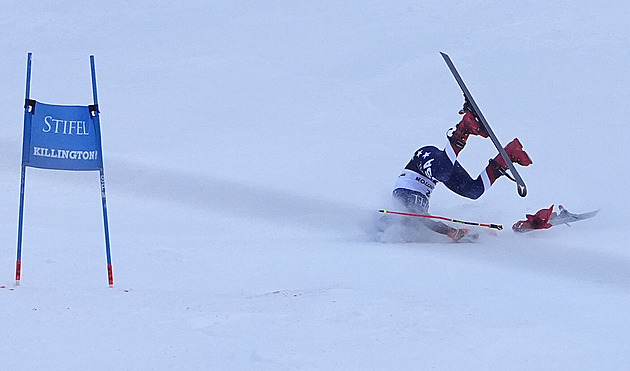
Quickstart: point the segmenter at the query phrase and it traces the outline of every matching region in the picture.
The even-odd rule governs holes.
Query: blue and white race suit
[[[394,197],[403,203],[406,208],[412,212],[424,214],[428,212],[430,196],[438,182],[442,182],[449,189],[462,196],[473,199],[478,199],[491,184],[485,169],[476,179],[472,179],[468,173],[458,162],[452,147],[448,144],[444,151],[434,146],[425,146],[417,150],[411,159],[397,179],[393,193]]]

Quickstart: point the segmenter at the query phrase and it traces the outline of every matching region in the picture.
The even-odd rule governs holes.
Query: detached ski
[[[496,148],[505,161],[517,185],[517,192],[521,197],[525,197],[527,194],[527,190],[526,185],[501,144],[493,132],[479,108],[473,98],[455,67],[450,58],[447,54],[440,52],[446,63],[460,87],[464,95],[467,102],[469,103],[478,119],[484,127]]]
[[[596,210],[589,212],[582,213],[578,214],[572,213],[567,210],[561,205],[559,207],[560,213],[556,214],[554,212],[548,222],[554,226],[563,224],[567,224],[578,221],[591,218],[595,216],[600,210]]]
[[[598,210],[578,214],[569,212],[562,205],[558,205],[559,213],[553,212],[554,206],[553,204],[550,208],[542,209],[535,214],[526,214],[526,220],[519,221],[514,224],[512,228],[515,232],[523,233],[541,229],[547,229],[554,226],[576,222],[594,217],[600,211]]]

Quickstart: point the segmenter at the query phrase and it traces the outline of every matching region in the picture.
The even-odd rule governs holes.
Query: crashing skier
[[[467,101],[460,113],[464,116],[454,129],[450,128],[447,134],[448,143],[443,150],[431,145],[422,147],[415,152],[413,156],[397,179],[393,192],[394,199],[401,203],[404,208],[410,212],[420,214],[428,214],[430,196],[439,181],[452,191],[464,197],[472,199],[477,199],[500,177],[507,174],[508,165],[500,154],[493,158],[477,178],[473,179],[457,160],[457,157],[464,147],[470,134],[487,138],[488,134],[475,115]],[[455,241],[463,241],[474,237],[467,228],[453,228],[444,223],[425,218],[421,218],[422,223],[431,230],[449,237]],[[529,166],[532,162],[529,156],[523,149],[519,140],[515,138],[504,148],[511,161],[522,166]]]

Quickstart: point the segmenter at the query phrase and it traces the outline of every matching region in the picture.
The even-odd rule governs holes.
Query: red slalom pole
[[[455,219],[439,216],[419,214],[409,213],[404,212],[392,211],[382,209],[378,212],[405,216],[418,217],[436,219],[442,220],[469,225],[490,228],[499,230],[503,229],[502,225],[498,224],[482,223],[463,221]]]

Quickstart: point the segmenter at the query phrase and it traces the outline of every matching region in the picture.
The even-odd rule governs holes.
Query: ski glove
[[[453,229],[449,232],[447,234],[453,241],[458,242],[470,242],[478,238],[478,235],[475,233],[471,233],[469,228],[462,228],[460,229]]]

